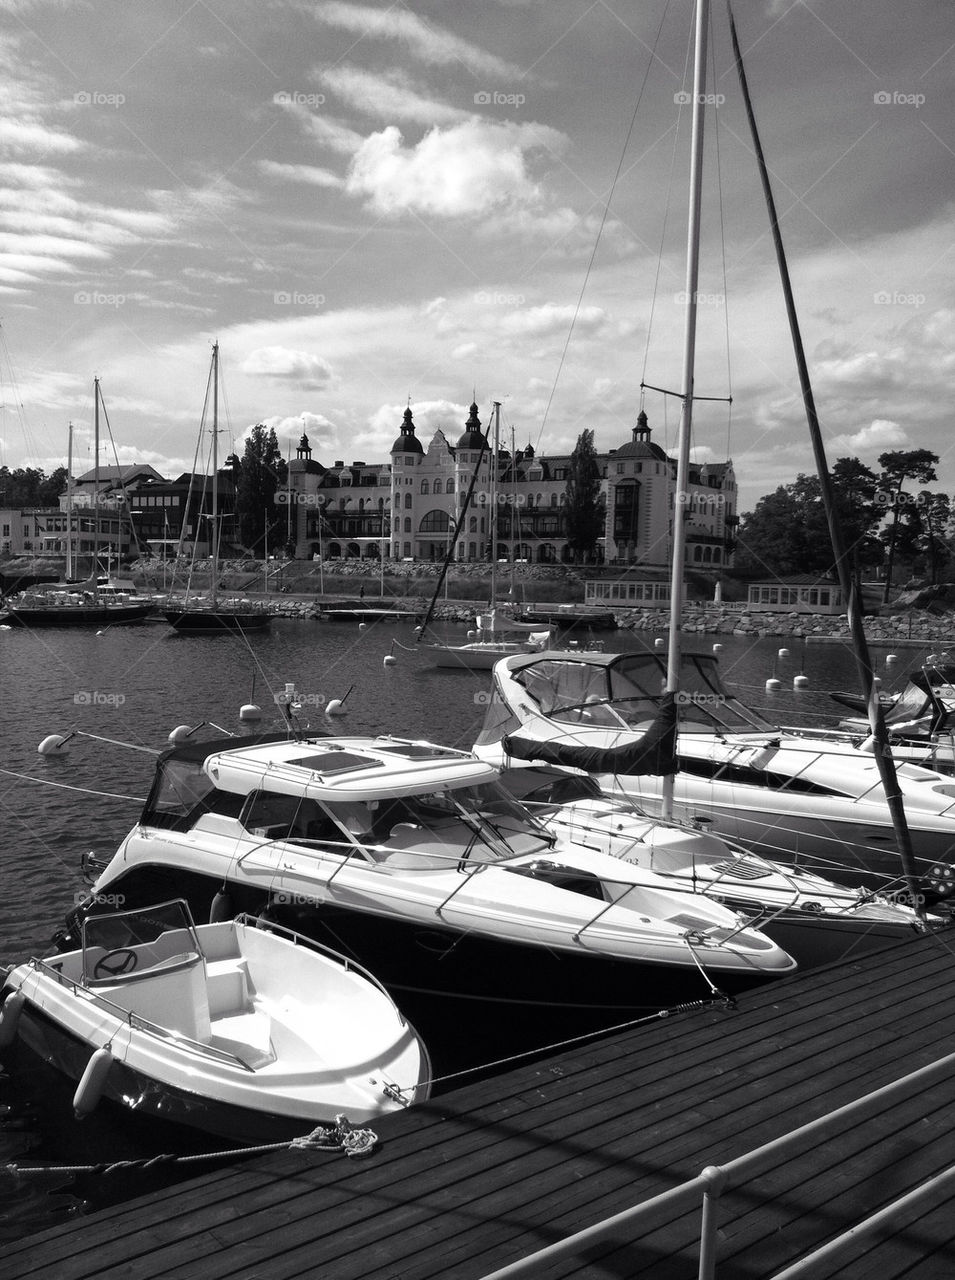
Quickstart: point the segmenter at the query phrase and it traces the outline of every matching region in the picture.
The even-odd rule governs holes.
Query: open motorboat
[[[249,916],[196,927],[184,901],[174,900],[138,910],[90,915],[83,921],[78,949],[16,966],[6,977],[0,1023],[0,1044],[16,1038],[78,1083],[73,1106],[79,1118],[90,1112],[104,1096],[138,1112],[204,1129],[237,1141],[270,1141],[299,1135],[344,1113],[350,1123],[367,1121],[428,1097],[430,1066],[425,1047],[378,982],[353,962]]]
[[[612,855],[641,870],[648,885],[684,888],[743,912],[752,924],[776,940],[803,968],[840,960],[907,938],[926,927],[911,907],[898,899],[839,884],[802,869],[773,862],[689,824],[649,817],[629,797],[605,795],[591,776],[550,765],[522,765],[503,770],[501,782],[529,808],[550,832],[578,845]]]
[[[224,895],[233,909],[267,913],[373,966],[406,1011],[408,995],[560,1011],[643,1011],[671,1000],[706,995],[705,976],[725,990],[792,971],[796,964],[786,952],[724,905],[680,889],[647,885],[619,859],[565,842],[547,831],[501,787],[497,770],[468,753],[426,743],[387,738],[266,737],[176,746],[159,758],[155,780],[140,820],[96,881],[92,902],[74,912],[65,946],[98,898],[120,895],[133,906],[175,892],[188,898],[197,918],[208,919]]]
[[[597,778],[602,790],[630,795],[652,815],[663,812],[663,778],[674,766],[674,817],[707,823],[711,832],[832,879],[893,892],[903,886],[898,848],[876,760],[860,738],[843,735],[826,736],[763,724],[722,686],[714,655],[685,652],[681,657],[680,692],[664,697],[667,655],[646,651],[612,654],[577,651],[552,651],[504,659],[495,666],[485,722],[474,751],[499,766],[513,759],[533,759],[584,770]],[[946,895],[955,883],[955,783],[950,776],[904,762],[897,769],[914,849],[926,888]],[[660,712],[668,706],[677,713],[675,744],[660,730]]]
[[[896,759],[911,761],[947,773],[955,772],[955,664],[929,662],[909,674],[906,684],[899,692],[882,702],[885,723]],[[870,731],[864,700],[851,694],[841,692],[831,694],[832,699],[858,713],[839,721],[840,732],[867,737]]]

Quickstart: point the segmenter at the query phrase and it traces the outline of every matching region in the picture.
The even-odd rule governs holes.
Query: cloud
[[[446,218],[478,218],[495,209],[539,205],[542,195],[528,171],[526,151],[545,145],[559,146],[560,135],[554,130],[545,130],[547,137],[518,125],[472,119],[447,129],[433,128],[414,146],[405,147],[400,130],[393,125],[364,139],[352,160],[345,189],[352,195],[366,197],[370,209],[381,215],[395,217],[408,212]]]
[[[860,456],[865,453],[877,454],[893,448],[904,447],[909,443],[907,433],[898,423],[882,419],[877,419],[852,434],[845,434],[834,437],[827,443],[827,451],[833,456]]]
[[[518,68],[405,9],[395,6],[380,10],[338,0],[329,0],[314,7],[314,15],[318,21],[356,34],[362,37],[402,42],[413,56],[430,65],[458,64],[477,74],[488,74],[509,77],[521,77],[521,72]]]
[[[572,322],[577,330],[593,333],[597,332],[605,326],[609,318],[603,308],[596,306],[581,307],[576,313],[573,305],[560,305],[546,304],[511,312],[503,317],[500,323],[501,330],[507,334],[537,337],[555,333],[566,335]]]
[[[466,120],[473,113],[428,98],[413,88],[406,77],[399,72],[373,73],[346,66],[340,66],[325,71],[322,76],[323,81],[330,90],[350,105],[367,114],[389,122],[400,120],[426,125],[457,123]]]
[[[241,366],[242,372],[254,376],[261,376],[280,382],[292,382],[305,389],[322,389],[332,381],[332,369],[328,362],[318,355],[278,346],[256,348],[246,357]]]
[[[296,448],[303,432],[309,436],[309,441],[313,449],[316,443],[334,440],[338,430],[333,423],[323,415],[305,411],[298,415],[265,417],[261,422],[268,428],[274,429],[281,445],[286,440],[290,440]]]
[[[329,170],[305,164],[286,164],[263,159],[259,164],[260,171],[270,177],[332,189],[341,188],[344,184],[343,179]]]

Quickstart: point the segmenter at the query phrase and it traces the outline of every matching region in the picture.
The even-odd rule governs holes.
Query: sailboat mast
[[[693,403],[702,193],[702,176],[707,35],[709,14],[709,0],[697,0],[695,42],[688,226],[686,272],[686,304],[683,351],[682,408],[679,432],[676,489],[673,516],[670,617],[666,690],[674,693],[678,691],[680,676],[680,630],[682,617],[689,480],[689,461]],[[672,774],[663,779],[663,816],[669,820],[673,813],[674,778]]]
[[[74,570],[73,565],[73,526],[72,522],[73,506],[72,500],[73,494],[73,425],[70,421],[68,428],[67,494],[66,511],[67,515],[66,528],[67,533],[66,544],[66,565],[65,576],[68,583],[72,579]]]
[[[212,551],[211,600],[214,608],[217,600],[217,583],[219,552],[218,485],[218,448],[217,444],[218,430],[218,342],[213,345],[212,365],[213,383],[212,457]]]
[[[494,415],[494,438],[491,462],[490,495],[490,536],[491,558],[490,593],[490,612],[492,629],[496,629],[495,611],[497,595],[498,526],[497,517],[497,488],[499,468],[500,416],[501,403],[496,401],[493,403]]]
[[[94,377],[94,506],[92,567],[91,578],[95,592],[98,576],[98,564],[100,521],[99,462],[99,408],[100,400],[99,381],[98,377]]]
[[[899,849],[903,873],[913,906],[918,915],[924,916],[923,895],[887,729],[873,674],[856,575],[852,572],[836,502],[817,413],[774,199],[749,92],[733,14],[728,4],[731,40],[747,116],[753,140],[764,197],[767,207],[785,301],[801,389],[837,572],[847,607],[847,618],[874,743],[874,755]]]

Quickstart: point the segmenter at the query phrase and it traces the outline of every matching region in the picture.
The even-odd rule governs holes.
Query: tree
[[[279,530],[279,519],[276,514],[275,491],[286,482],[287,465],[282,458],[274,428],[267,429],[263,424],[256,424],[249,433],[236,477],[235,514],[235,528],[238,541],[252,551],[264,552],[267,532],[269,544],[273,545]]]
[[[928,449],[889,451],[882,454],[878,460],[883,470],[880,480],[885,506],[891,508],[891,524],[886,536],[889,549],[883,603],[888,603],[891,590],[900,514],[908,496],[904,494],[903,487],[906,480],[913,479],[926,483],[936,480],[935,464],[939,462],[939,456]]]
[[[605,513],[601,492],[601,474],[592,430],[585,429],[579,436],[570,460],[565,491],[564,522],[570,549],[583,559],[595,556],[599,537],[604,533]]]
[[[815,475],[799,474],[794,482],[761,499],[754,510],[741,518],[735,562],[737,571],[783,576],[799,572],[830,574],[835,568],[830,533],[819,480]],[[837,513],[855,572],[881,562],[883,548],[873,537],[873,532],[883,517],[885,508],[878,501],[878,477],[856,458],[840,458],[831,468],[831,480]]]

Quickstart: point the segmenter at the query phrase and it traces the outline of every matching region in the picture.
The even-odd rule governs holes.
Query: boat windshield
[[[114,979],[134,970],[139,972],[172,957],[196,957],[203,954],[188,905],[182,900],[174,900],[127,912],[91,915],[83,920],[81,939],[84,981]]]

